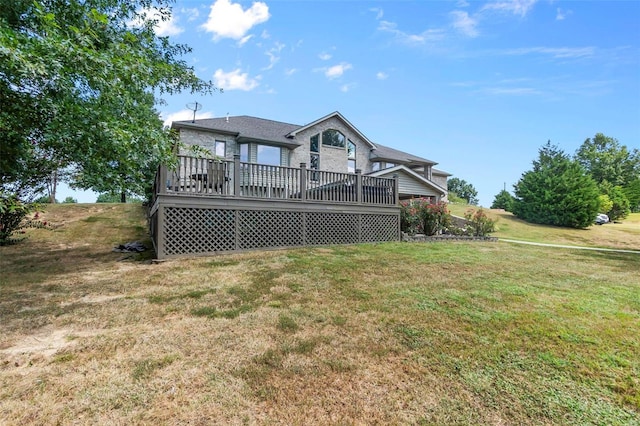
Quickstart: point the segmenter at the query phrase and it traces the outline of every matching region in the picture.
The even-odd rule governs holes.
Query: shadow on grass
[[[584,250],[574,251],[574,255],[581,258],[586,262],[592,262],[596,263],[600,262],[604,262],[611,267],[616,269],[621,272],[640,271],[640,254],[630,253],[623,253],[607,251]],[[636,274],[636,284],[640,284],[640,279]]]

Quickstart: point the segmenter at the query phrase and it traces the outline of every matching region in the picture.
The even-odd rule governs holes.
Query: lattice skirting
[[[399,214],[378,214],[277,210],[256,210],[183,207],[164,207],[164,221],[157,220],[156,215],[152,217],[157,254],[159,258],[241,250],[290,247],[313,245],[348,244],[366,242],[399,241],[400,235]]]

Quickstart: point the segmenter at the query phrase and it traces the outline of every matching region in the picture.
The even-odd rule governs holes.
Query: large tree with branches
[[[79,188],[105,192],[143,194],[150,181],[154,167],[161,161],[168,161],[172,154],[172,135],[163,125],[155,108],[161,101],[161,96],[186,90],[209,93],[215,90],[211,83],[200,79],[181,57],[190,51],[189,47],[170,43],[169,38],[157,36],[153,29],[159,21],[170,19],[170,0],[0,0],[0,190],[24,196],[38,192],[56,170],[71,170],[71,184]]]

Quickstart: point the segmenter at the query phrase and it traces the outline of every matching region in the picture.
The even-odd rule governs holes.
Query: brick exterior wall
[[[322,134],[324,130],[334,129],[339,131],[356,145],[356,169],[362,169],[363,173],[371,172],[371,164],[369,160],[369,154],[371,147],[355,133],[345,126],[341,120],[336,117],[331,118],[311,128],[296,134],[295,140],[302,145],[291,152],[290,163],[292,167],[299,167],[299,164],[303,162],[309,166],[310,160],[310,137],[316,134]],[[342,148],[326,146],[322,145],[321,140],[319,144],[320,156],[320,170],[347,173],[347,148]]]
[[[215,141],[223,141],[226,143],[225,158],[233,161],[234,155],[237,151],[236,142],[233,136],[224,134],[205,131],[182,128],[180,128],[180,140],[185,145],[191,146],[198,145],[209,150],[213,153]],[[188,151],[181,147],[179,154],[184,155],[189,155]]]

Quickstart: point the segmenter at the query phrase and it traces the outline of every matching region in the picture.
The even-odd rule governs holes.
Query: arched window
[[[344,149],[346,138],[342,133],[338,131],[333,129],[329,129],[322,133],[322,144],[326,146],[340,147]]]

